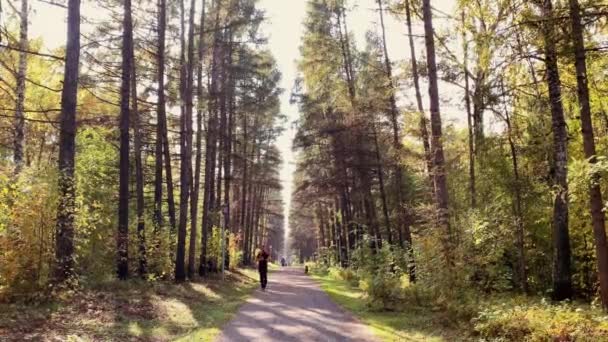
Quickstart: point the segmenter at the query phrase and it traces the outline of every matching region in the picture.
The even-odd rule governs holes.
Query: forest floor
[[[347,281],[335,279],[329,275],[313,273],[312,277],[320,283],[322,289],[338,304],[355,315],[371,328],[375,335],[384,341],[422,341],[426,342],[461,341],[468,340],[472,337],[465,333],[466,329],[460,329],[452,324],[448,324],[442,313],[432,311],[425,307],[410,307],[402,311],[384,311],[372,310],[366,303],[362,290]]]
[[[189,341],[195,336],[197,341],[210,341],[220,332],[220,328],[231,319],[239,307],[249,296],[257,286],[257,272],[253,269],[243,269],[236,272],[227,272],[225,282],[216,275],[202,281],[179,284],[164,281],[148,282],[133,280],[125,282],[115,281],[73,293],[45,304],[34,305],[21,303],[5,304],[0,303],[0,341],[163,341],[170,341],[178,339]]]

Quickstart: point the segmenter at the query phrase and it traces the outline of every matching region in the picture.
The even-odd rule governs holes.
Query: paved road
[[[265,292],[258,290],[240,309],[234,319],[225,326],[217,342],[263,341],[278,341],[282,342],[293,341],[373,341],[377,340],[365,325],[361,323],[330,300],[329,296],[322,291],[316,282],[304,274],[302,268],[285,268],[270,274],[268,287]]]

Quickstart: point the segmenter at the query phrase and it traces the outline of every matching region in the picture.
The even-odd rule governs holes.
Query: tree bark
[[[435,196],[437,204],[438,216],[438,224],[445,231],[444,243],[445,255],[449,265],[452,263],[451,251],[452,237],[449,221],[449,214],[447,182],[445,168],[445,159],[443,149],[442,125],[439,102],[437,71],[432,14],[430,0],[423,0],[423,16],[425,32],[425,42],[427,53],[427,63],[429,79],[429,89],[431,120],[431,147],[433,158],[433,174],[436,187]]]
[[[404,215],[405,205],[405,200],[403,192],[403,170],[400,159],[402,147],[399,129],[398,118],[399,112],[396,104],[395,91],[392,72],[392,64],[388,52],[384,19],[382,0],[377,0],[381,26],[382,38],[382,43],[386,76],[390,90],[389,100],[390,108],[390,119],[392,127],[393,147],[395,150],[395,181],[397,185],[395,188],[396,198],[397,199],[396,208],[398,215],[398,220],[397,229],[400,247],[406,247],[404,243],[411,244],[411,233],[405,236],[409,235],[410,241],[404,241],[403,233],[405,214]],[[393,244],[390,239],[388,244]]]
[[[19,60],[16,82],[17,101],[16,104],[14,128],[14,152],[15,174],[19,174],[23,166],[25,117],[24,107],[26,88],[27,62],[28,55],[27,53],[29,44],[28,41],[28,0],[22,0],[20,17]]]
[[[124,0],[122,57],[122,66],[120,110],[120,153],[119,176],[119,193],[118,218],[117,251],[118,255],[117,262],[117,272],[118,278],[123,280],[128,278],[129,274],[128,263],[128,258],[129,198],[129,187],[130,165],[129,157],[130,153],[130,140],[129,136],[130,124],[130,99],[131,73],[133,66],[133,39],[131,9],[131,0]]]
[[[577,78],[577,92],[579,101],[581,125],[582,129],[584,150],[585,156],[592,165],[597,162],[593,126],[591,113],[586,61],[586,56],[583,31],[584,30],[581,18],[581,9],[578,0],[569,0],[570,13],[572,28],[572,36],[574,45],[576,74]],[[590,205],[590,210],[592,221],[596,252],[600,287],[600,295],[603,308],[608,310],[608,247],[606,239],[605,226],[605,216],[603,210],[603,203],[600,185],[600,174],[594,173],[589,187]]]
[[[561,84],[558,67],[556,47],[554,38],[555,32],[553,20],[553,8],[551,0],[540,0],[542,16],[546,19],[542,26],[544,42],[547,85],[548,85],[552,119],[554,172],[554,188],[555,194],[553,220],[554,263],[553,296],[554,300],[564,300],[572,297],[571,251],[568,224],[568,193],[567,170],[567,133],[563,107],[561,99]]]
[[[463,49],[464,55],[463,62],[464,66],[465,92],[464,96],[467,114],[469,161],[469,188],[471,199],[471,208],[476,208],[477,204],[476,197],[475,156],[474,142],[475,140],[473,129],[471,106],[469,77],[468,64],[468,43],[466,33],[464,26],[465,22],[465,13],[461,11],[461,16],[463,27],[462,35],[463,41]]]
[[[195,0],[191,0],[190,5],[190,11],[188,35],[188,46],[186,67],[187,71],[185,92],[187,125],[186,130],[186,141],[188,158],[187,162],[190,198],[190,210],[191,214],[190,239],[188,251],[187,278],[193,279],[195,273],[196,225],[196,220],[195,216],[198,203],[198,198],[194,198],[194,179],[192,167],[193,135],[193,112],[194,104],[193,100],[194,94],[194,67],[197,62],[194,56],[195,39],[194,38],[195,14]]]
[[[234,105],[233,107],[234,85],[234,76],[231,69],[233,61],[233,34],[231,29],[229,29],[229,47],[227,50],[227,65],[224,69],[226,74],[224,82],[225,82],[227,90],[224,90],[224,100],[227,113],[227,120],[226,135],[224,145],[224,180],[224,204],[225,208],[224,215],[224,226],[228,231],[232,231],[230,219],[231,208],[230,196],[232,173],[232,150]]]
[[[412,68],[413,81],[415,90],[417,107],[420,115],[420,132],[424,150],[425,152],[425,158],[427,170],[429,177],[431,186],[434,188],[434,180],[432,176],[432,156],[430,146],[428,128],[428,121],[425,115],[419,81],[419,76],[416,53],[412,30],[410,0],[405,0],[406,20]]]
[[[175,281],[181,282],[186,280],[185,257],[185,245],[187,232],[188,214],[188,207],[190,191],[190,177],[191,165],[190,161],[191,147],[191,121],[192,107],[189,76],[191,67],[187,66],[186,57],[185,16],[184,0],[180,0],[181,27],[180,34],[181,47],[180,58],[180,107],[181,111],[180,126],[180,203],[178,237],[175,264]],[[191,23],[194,19],[194,8],[191,8],[190,17]]]
[[[61,100],[61,111],[59,145],[60,149],[58,163],[59,176],[58,181],[59,200],[57,214],[55,260],[55,281],[60,283],[66,281],[74,275],[74,242],[75,186],[74,172],[77,98],[80,48],[80,0],[68,0],[67,35],[66,55],[63,86]]]
[[[147,272],[146,242],[145,237],[145,220],[144,213],[145,209],[144,196],[144,174],[142,158],[141,135],[141,120],[138,108],[137,81],[136,65],[134,55],[131,54],[132,62],[131,92],[134,139],[134,143],[136,183],[136,201],[137,223],[138,249],[138,260],[139,264],[138,273],[143,278]],[[130,53],[134,53],[133,48]]]
[[[196,61],[197,65],[197,122],[196,145],[196,155],[194,175],[194,181],[191,198],[191,226],[188,265],[188,277],[192,279],[195,273],[197,228],[199,195],[200,189],[200,175],[202,158],[203,102],[203,81],[202,70],[204,55],[204,51],[205,47],[204,42],[205,16],[206,2],[207,1],[203,0],[200,21],[198,41],[198,53]]]
[[[155,154],[154,206],[155,234],[158,240],[158,234],[163,225],[162,203],[163,181],[163,148],[164,134],[166,130],[165,99],[164,74],[165,70],[164,66],[165,46],[166,14],[166,0],[159,0],[158,5],[158,29],[157,74],[157,80],[158,84],[157,95],[157,118],[156,131]]]
[[[215,14],[214,37],[211,66],[211,78],[209,94],[209,115],[206,144],[205,170],[204,198],[201,230],[202,228],[201,253],[199,267],[199,275],[204,276],[207,268],[207,249],[208,233],[213,227],[212,217],[211,213],[215,208],[215,181],[216,161],[217,118],[217,71],[218,73],[217,61],[219,57],[219,36],[221,0],[218,0],[215,4]]]

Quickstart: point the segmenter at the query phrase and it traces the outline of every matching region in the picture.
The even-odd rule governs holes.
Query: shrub
[[[11,292],[4,295],[15,296],[29,296],[34,293],[43,290],[49,279],[52,268],[54,242],[56,206],[56,197],[54,173],[50,172],[39,174],[39,170],[24,168],[17,179],[0,176],[0,224],[0,290],[4,287]]]
[[[494,341],[524,341],[528,342],[553,341],[608,341],[608,317],[589,307],[578,307],[568,303],[554,305],[548,304],[543,300],[539,303],[519,303],[508,302],[490,305],[483,309],[473,321],[475,330],[484,339]]]
[[[229,236],[229,243],[228,247],[229,259],[229,270],[235,270],[242,263],[243,257],[243,253],[239,246],[238,236],[232,232]]]
[[[337,280],[340,280],[348,282],[353,285],[357,283],[358,279],[357,275],[352,269],[348,268],[335,267],[331,267],[327,269],[330,276],[331,277]]]

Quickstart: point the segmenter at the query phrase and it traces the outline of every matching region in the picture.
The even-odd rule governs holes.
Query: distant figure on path
[[[287,265],[285,257],[282,257],[281,260],[281,265],[284,267]]]
[[[266,285],[267,285],[268,259],[269,255],[266,251],[266,250],[265,246],[261,246],[261,250],[258,254],[257,258],[258,264],[258,269],[260,276],[260,281],[262,290],[265,291]]]

